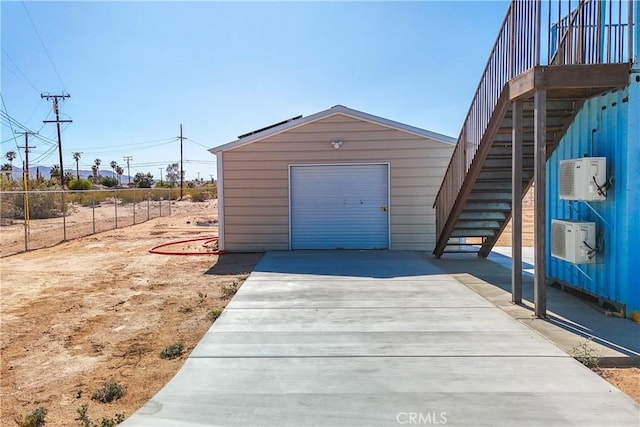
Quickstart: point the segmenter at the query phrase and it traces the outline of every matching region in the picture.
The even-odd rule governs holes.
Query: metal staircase
[[[630,42],[633,3],[607,0],[585,0],[571,6],[571,2],[523,0],[512,1],[481,79],[435,202],[437,238],[434,254],[437,258],[448,252],[474,251],[486,258],[512,216],[512,184],[515,175],[520,178],[523,190],[520,199],[534,181],[534,139],[537,131],[543,135],[547,158],[551,155],[586,99],[603,92],[628,85],[632,51]],[[521,174],[513,174],[513,140],[521,141],[522,163]],[[543,102],[536,108],[534,97],[544,90]],[[521,120],[514,120],[514,108],[522,109]],[[540,53],[546,51],[546,65],[541,64]],[[544,116],[543,127],[538,124],[536,114]],[[542,22],[541,16],[546,16],[546,24]]]

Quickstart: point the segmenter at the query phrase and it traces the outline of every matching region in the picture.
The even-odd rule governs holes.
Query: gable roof
[[[209,151],[214,154],[241,147],[304,125],[310,123],[335,115],[340,114],[412,134],[448,144],[456,144],[456,139],[448,136],[397,122],[352,109],[346,107],[341,105],[337,105],[328,109],[306,117],[299,116],[246,134],[233,141],[210,149]]]

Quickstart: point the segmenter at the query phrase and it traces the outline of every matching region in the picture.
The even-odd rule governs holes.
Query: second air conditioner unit
[[[574,264],[582,264],[595,263],[596,259],[596,234],[595,223],[582,221],[552,219],[551,230],[551,256],[561,259]]]
[[[606,200],[606,194],[607,179],[606,172],[606,157],[585,157],[581,158],[564,160],[560,161],[559,180],[559,197],[563,200],[574,200],[591,201]]]

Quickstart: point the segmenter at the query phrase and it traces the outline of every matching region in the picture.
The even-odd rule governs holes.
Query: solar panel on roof
[[[242,135],[238,136],[238,140],[261,132],[287,123],[301,118],[303,117],[302,115],[298,115],[298,116],[279,122],[260,129],[249,132]]]

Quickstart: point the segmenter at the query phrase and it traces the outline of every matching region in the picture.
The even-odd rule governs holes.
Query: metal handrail
[[[547,0],[546,4],[538,0],[512,0],[502,24],[459,135],[458,140],[433,205],[436,210],[437,237],[441,234],[463,186],[503,90],[510,80],[535,66],[541,65],[542,35],[545,35],[546,63],[550,65],[563,65],[609,63],[622,63],[631,61],[633,56],[632,31],[633,2],[626,0],[579,0],[572,5],[571,0]],[[544,31],[541,20],[544,8],[547,14]],[[629,4],[627,16],[622,13],[625,4]]]
[[[505,17],[477,88],[442,183],[435,200],[437,231],[440,235],[446,217],[452,208],[479,147],[483,136],[504,87],[512,78],[539,63],[540,29],[539,20],[540,14],[539,2],[534,0],[512,1]]]

